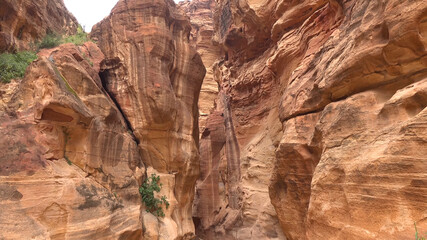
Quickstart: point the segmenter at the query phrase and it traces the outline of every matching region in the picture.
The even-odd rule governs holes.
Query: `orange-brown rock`
[[[208,119],[201,141],[201,169],[204,180],[198,187],[197,215],[206,238],[244,239],[257,238],[285,238],[276,231],[272,231],[276,218],[274,212],[269,219],[260,217],[268,205],[264,196],[269,195],[284,233],[287,239],[403,239],[414,237],[416,221],[419,232],[425,232],[427,208],[425,182],[427,178],[426,137],[426,88],[427,70],[426,33],[427,5],[425,1],[326,1],[318,0],[296,1],[243,1],[219,0],[214,16],[215,24],[214,38],[227,52],[214,68],[214,78],[220,85],[217,110]],[[227,141],[233,142],[233,132],[238,144],[227,150]],[[234,191],[236,183],[232,176],[239,176],[238,191]],[[229,109],[224,101],[220,99],[229,99]],[[238,202],[237,214],[234,206],[237,198]],[[226,129],[231,122],[233,128]]]
[[[426,200],[422,198],[426,190],[420,183],[426,179],[427,161],[420,154],[427,148],[424,143],[426,127],[421,123],[426,120],[423,114],[427,103],[423,96],[425,89],[421,83],[427,76],[425,23],[427,4],[423,1],[404,2],[392,1],[351,1],[343,3],[330,2],[318,6],[306,20],[281,38],[279,44],[290,46],[292,31],[301,32],[317,37],[303,38],[303,49],[287,48],[277,52],[269,61],[273,69],[283,65],[283,59],[294,55],[301,59],[299,64],[282,69],[282,82],[284,89],[280,105],[280,118],[283,123],[284,136],[276,153],[278,166],[270,192],[285,231],[291,239],[305,238],[310,239],[403,239],[414,235],[413,223],[417,221],[419,229],[425,229]],[[414,138],[407,134],[405,129],[414,129],[418,137]],[[309,8],[303,2],[292,9]],[[412,104],[409,95],[420,96]]]
[[[69,44],[41,52],[39,58],[29,66],[24,79],[1,85],[0,118],[1,147],[0,162],[0,212],[1,239],[142,239],[141,202],[138,189],[143,177],[144,169],[135,139],[129,132],[124,119],[115,104],[102,87],[101,81],[97,73],[103,54],[92,42],[80,47]]]
[[[254,12],[247,6],[235,7],[241,3],[220,2],[215,14],[216,23],[214,40],[219,42],[227,54],[214,65],[214,79],[219,82],[221,89],[216,102],[216,111],[208,117],[207,124],[200,141],[201,167],[201,179],[197,187],[197,192],[195,217],[200,221],[199,234],[205,239],[284,239],[275,211],[269,200],[268,186],[275,161],[274,150],[280,139],[280,132],[281,124],[278,118],[277,100],[279,96],[277,84],[271,71],[265,67],[265,58],[253,58],[258,52],[262,52],[265,47],[260,45],[265,34],[263,30],[263,23],[257,18],[252,18]],[[247,22],[253,38],[249,40],[243,40],[244,36],[243,27],[231,22],[234,17]],[[226,28],[228,25],[231,29],[229,35]],[[250,64],[242,65],[245,61],[250,61]],[[217,32],[225,29],[223,33]],[[238,50],[235,46],[241,46]],[[267,47],[269,42],[264,43]]]
[[[213,12],[215,8],[215,1],[211,0],[194,0],[192,1],[181,1],[179,4],[179,8],[183,10],[190,19],[192,28],[190,34],[190,42],[194,48],[195,47],[201,58],[206,69],[206,74],[201,88],[198,105],[199,107],[199,125],[200,135],[204,131],[208,114],[214,110],[215,103],[214,102],[218,92],[218,84],[213,77],[213,67],[215,62],[221,55],[221,50],[220,46],[213,43],[212,38],[214,33]]]
[[[72,14],[68,12],[62,0],[40,0],[36,1],[28,0],[0,0],[0,52],[19,50],[27,50],[33,47],[36,41],[40,40],[42,38],[48,33],[55,33],[63,35],[73,34],[76,32],[78,24],[77,21]]]
[[[197,103],[201,85],[205,74],[205,69],[199,55],[191,46],[189,40],[191,25],[187,18],[179,11],[172,0],[142,1],[119,1],[108,18],[97,24],[91,34],[107,57],[102,66],[102,77],[104,86],[111,94],[119,106],[137,140],[144,163],[151,167],[149,171],[158,173],[163,183],[163,190],[171,204],[165,218],[157,219],[152,214],[143,214],[142,219],[145,231],[143,236],[147,239],[185,239],[193,237],[195,231],[192,216],[192,205],[195,183],[199,173],[198,134],[198,110]]]

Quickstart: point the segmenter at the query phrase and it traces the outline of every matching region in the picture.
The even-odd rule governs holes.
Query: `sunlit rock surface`
[[[66,45],[39,53],[39,59],[31,64],[24,79],[0,85],[0,220],[0,239],[305,239],[311,240],[326,239],[412,239],[415,235],[414,222],[420,234],[427,232],[427,39],[427,1],[331,0],[282,1],[278,0],[196,0],[176,5],[170,0],[145,1],[122,0],[113,10],[110,16],[94,27],[92,38],[97,42],[78,47]],[[163,186],[160,195],[166,195],[171,204],[162,219],[146,212],[137,191],[144,177],[153,173],[160,175]]]

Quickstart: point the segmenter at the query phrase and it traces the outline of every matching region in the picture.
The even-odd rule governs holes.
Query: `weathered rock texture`
[[[63,35],[75,34],[78,24],[76,20],[72,14],[68,12],[64,5],[63,0],[40,0],[36,1],[28,0],[0,0],[0,52],[19,50],[27,50],[34,46],[34,43],[42,38],[48,33],[55,33]]]
[[[214,16],[215,25],[214,40],[219,43],[225,52],[223,59],[214,66],[214,78],[221,85],[216,111],[209,116],[200,142],[202,182],[197,189],[198,200],[196,216],[200,219],[201,231],[207,238],[216,239],[284,238],[275,226],[276,212],[286,239],[406,239],[414,236],[414,221],[421,232],[427,231],[427,183],[427,111],[426,85],[427,77],[427,1],[372,1],[366,0],[332,1],[315,0],[299,1],[246,1],[218,0]],[[269,194],[275,213],[267,200]]]
[[[112,11],[111,15],[93,29],[93,37],[98,40],[99,48],[92,42],[80,47],[69,44],[40,52],[38,60],[31,64],[24,79],[1,85],[0,100],[0,144],[2,151],[0,158],[0,224],[1,230],[0,239],[185,239],[194,238],[195,232],[192,216],[192,205],[196,180],[199,174],[198,133],[198,98],[205,70],[199,55],[190,45],[189,40],[191,25],[187,18],[177,10],[172,0],[153,1],[120,1]],[[163,206],[166,218],[158,218],[145,211],[138,189],[144,177],[156,172],[161,178],[162,187],[161,195],[166,195],[170,205],[168,209]],[[62,17],[59,22],[68,22],[68,17]],[[18,12],[25,18],[28,12]],[[42,24],[41,28],[45,30],[51,28]]]
[[[70,44],[48,51],[41,52],[39,59],[31,64],[23,80],[1,85],[0,100],[0,132],[1,136],[0,173],[0,224],[1,228],[0,239],[142,239],[142,226],[140,218],[141,206],[138,191],[144,172],[144,168],[135,139],[129,133],[124,120],[119,110],[103,89],[97,70],[104,54],[92,42],[80,47]]]
[[[190,22],[171,0],[120,0],[109,17],[94,27],[92,37],[98,41],[100,49],[91,42],[79,48],[68,44],[39,54],[39,59],[31,64],[24,79],[0,85],[0,239],[193,239],[195,231],[201,239],[409,239],[414,237],[414,221],[420,233],[427,232],[427,1],[329,0],[277,1],[272,0],[205,0],[182,3],[181,8],[194,19]],[[161,195],[166,195],[171,205],[165,212],[166,218],[157,218],[146,212],[138,194],[138,186],[146,175],[157,172],[163,184]],[[191,46],[196,46],[208,67],[206,90],[200,104],[203,114],[210,113],[202,125],[203,131],[199,142],[197,102],[205,72],[201,58]],[[13,10],[15,5],[9,5],[9,12],[23,13],[13,18],[6,31],[10,36],[24,36],[14,19],[30,19],[23,11]],[[13,37],[3,50],[26,47]],[[26,43],[44,34],[50,26],[48,22],[39,35],[26,35]],[[66,16],[57,22],[65,26],[71,26],[65,11],[57,16]],[[213,105],[213,80],[219,84],[219,91]],[[195,207],[192,212],[194,189],[197,181]],[[27,6],[40,6],[26,1],[19,2]],[[209,9],[215,8],[212,16]]]
[[[211,40],[214,32],[213,11],[215,8],[215,1],[211,0],[194,0],[190,1],[180,2],[178,6],[182,9],[189,18],[191,23],[190,42],[193,47],[195,47],[201,58],[206,69],[206,74],[201,88],[198,105],[199,107],[199,125],[200,135],[204,131],[208,114],[214,110],[215,103],[214,102],[218,92],[218,84],[213,77],[213,70],[214,62],[220,58],[221,54],[221,48]]]
[[[106,59],[103,63],[101,76],[106,89],[113,97],[119,106],[137,140],[144,163],[151,167],[150,170],[159,174],[163,183],[163,191],[171,204],[165,218],[157,219],[150,214],[142,215],[145,239],[180,239],[193,237],[195,231],[192,216],[192,205],[196,180],[199,174],[198,131],[198,98],[205,70],[199,55],[190,45],[189,40],[191,25],[187,18],[177,10],[172,0],[147,1],[134,0],[132,1],[119,1],[108,18],[95,26],[92,31],[92,36],[106,55]]]
[[[219,16],[222,11],[221,2],[215,12],[215,32],[214,39],[227,54],[214,65],[214,80],[220,84],[221,90],[216,101],[216,110],[209,116],[200,141],[201,167],[201,180],[197,186],[195,208],[194,214],[198,224],[198,234],[204,239],[285,239],[272,204],[269,200],[268,186],[274,166],[275,160],[274,150],[279,142],[281,124],[278,117],[277,102],[279,95],[277,84],[271,71],[265,67],[265,58],[253,59],[256,51],[262,52],[265,47],[260,45],[248,46],[248,42],[234,42],[221,40],[218,24],[231,24],[231,10],[229,2],[225,8],[223,16]],[[248,57],[247,53],[252,55],[253,61],[249,64],[241,66]],[[260,23],[251,23],[255,31],[264,24]],[[235,33],[244,35],[243,30],[236,29]],[[256,32],[257,38],[263,38],[262,32]],[[260,44],[270,44],[260,40]],[[235,12],[241,10],[234,8]]]

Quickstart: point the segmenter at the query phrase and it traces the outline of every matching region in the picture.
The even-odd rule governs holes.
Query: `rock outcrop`
[[[141,239],[142,225],[140,219],[141,206],[138,188],[141,183],[145,169],[141,159],[136,141],[128,131],[125,121],[119,110],[103,89],[97,70],[104,54],[92,42],[79,47],[69,44],[39,53],[39,59],[31,64],[23,80],[1,85],[0,118],[1,145],[2,151],[0,155],[0,211],[1,239]]]
[[[70,35],[75,34],[78,26],[77,21],[71,13],[69,13],[65,7],[63,0],[40,0],[36,1],[26,0],[17,1],[15,0],[0,0],[0,52],[20,50],[27,50],[34,47],[36,41],[40,40],[42,38],[48,33],[54,33],[62,35]]]
[[[150,167],[150,172],[158,173],[163,184],[162,194],[166,195],[171,205],[165,213],[167,217],[156,219],[150,214],[142,215],[145,239],[185,239],[193,237],[195,232],[192,216],[192,205],[196,180],[199,174],[198,131],[198,98],[205,71],[201,58],[191,46],[189,40],[191,25],[187,18],[176,7],[172,0],[146,1],[133,0],[131,1],[119,1],[108,18],[94,26],[91,34],[107,57],[101,68],[101,75],[104,86],[117,103],[137,141],[144,163]]]
[[[214,16],[215,26],[214,39],[225,51],[223,58],[215,65],[214,78],[221,85],[216,112],[209,116],[201,140],[201,170],[204,181],[198,188],[198,215],[205,234],[211,238],[247,239],[252,238],[284,238],[274,227],[276,217],[265,197],[268,184],[270,198],[286,239],[406,239],[414,236],[414,221],[420,232],[425,232],[427,208],[425,182],[427,178],[426,139],[426,121],[427,37],[426,33],[427,5],[426,1],[370,1],[366,0],[342,1],[241,1],[226,0],[218,1]],[[237,192],[235,176],[239,176]]]

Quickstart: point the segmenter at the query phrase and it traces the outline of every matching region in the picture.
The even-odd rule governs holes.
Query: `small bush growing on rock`
[[[26,51],[24,52],[10,53],[6,53],[0,54],[0,81],[5,83],[9,83],[11,79],[19,78],[23,78],[25,74],[26,69],[30,63],[36,59],[37,55],[33,52]]]
[[[63,43],[72,43],[76,45],[81,45],[90,40],[88,37],[86,31],[85,33],[83,29],[79,24],[77,31],[78,32],[74,35],[69,36],[63,39]]]
[[[41,41],[41,42],[37,43],[37,49],[51,48],[59,46],[60,44],[67,43],[72,43],[76,45],[81,45],[90,40],[88,37],[86,32],[84,32],[83,28],[79,25],[77,29],[77,33],[75,35],[71,35],[66,37],[60,36],[56,34],[52,33],[48,33]]]
[[[161,182],[159,185],[160,177],[155,174],[152,174],[151,177],[147,178],[144,182],[139,189],[139,193],[141,194],[142,198],[142,203],[143,201],[146,207],[146,211],[151,213],[157,216],[158,217],[164,217],[165,215],[161,206],[163,204],[167,205],[166,206],[166,210],[169,206],[169,203],[166,198],[166,196],[161,196],[161,199],[157,198],[154,196],[154,192],[160,192],[162,186]]]
[[[37,44],[38,49],[51,48],[55,47],[61,44],[61,37],[53,33],[47,33],[44,38]]]

